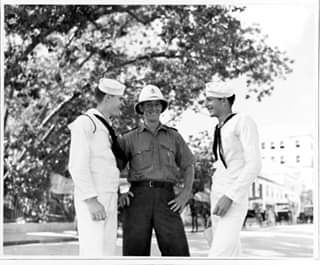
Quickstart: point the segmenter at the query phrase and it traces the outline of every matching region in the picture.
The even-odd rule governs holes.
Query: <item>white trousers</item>
[[[90,257],[113,256],[115,255],[117,235],[117,193],[105,193],[98,196],[99,202],[103,204],[105,208],[106,212],[106,219],[102,221],[94,221],[91,216],[87,205],[84,201],[80,201],[75,198],[75,206],[77,218],[78,231],[79,237],[79,252],[80,256]]]
[[[212,221],[212,240],[211,247],[209,251],[209,257],[236,257],[241,255],[240,237],[240,233],[248,208],[248,204],[246,200],[244,202],[238,203],[233,202],[228,212],[222,217],[211,215]],[[219,198],[214,198],[211,212],[213,212],[216,203]]]

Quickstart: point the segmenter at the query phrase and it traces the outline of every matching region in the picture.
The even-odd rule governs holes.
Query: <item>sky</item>
[[[318,105],[317,81],[318,51],[318,34],[317,30],[318,18],[318,9],[315,1],[283,1],[270,1],[261,5],[261,1],[251,1],[246,10],[240,18],[244,25],[259,24],[263,34],[268,35],[267,44],[273,47],[277,46],[281,51],[285,51],[289,57],[295,60],[292,73],[288,75],[286,80],[277,80],[274,84],[275,89],[273,93],[270,97],[265,97],[260,103],[254,98],[248,100],[244,98],[246,92],[246,88],[243,82],[236,80],[231,83],[237,86],[236,95],[237,99],[234,106],[234,112],[246,112],[253,117],[256,121],[261,134],[269,134],[280,133],[284,135],[293,134],[310,134],[315,135],[318,117],[317,113]],[[215,122],[215,118],[210,118],[202,114],[195,114],[187,111],[182,120],[177,126],[180,132],[185,136],[196,133],[201,130],[207,130],[211,131]]]

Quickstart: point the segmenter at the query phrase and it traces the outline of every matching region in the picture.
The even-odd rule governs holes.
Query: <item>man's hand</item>
[[[134,194],[133,193],[129,191],[130,192],[123,193],[119,195],[118,202],[118,206],[122,207],[129,206],[130,204],[130,197],[134,197]]]
[[[222,217],[226,214],[229,209],[230,208],[233,201],[228,197],[224,195],[219,199],[219,200],[215,207],[214,212],[213,210],[213,215],[216,215]]]
[[[93,197],[93,198],[86,199],[85,201],[87,205],[92,218],[95,221],[100,221],[105,220],[106,216],[106,212],[104,207],[97,199],[97,197]]]
[[[169,205],[171,210],[175,212],[179,211],[180,214],[183,210],[187,202],[188,202],[192,195],[191,196],[191,192],[186,191],[182,191],[176,198],[168,202],[168,206]]]

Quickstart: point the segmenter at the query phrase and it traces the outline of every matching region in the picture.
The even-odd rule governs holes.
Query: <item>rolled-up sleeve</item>
[[[241,198],[247,193],[251,185],[260,172],[262,164],[261,161],[260,149],[259,140],[258,130],[256,124],[250,117],[246,116],[239,122],[239,133],[240,141],[242,145],[244,154],[245,165],[239,173],[239,175],[230,188],[225,194],[227,196],[236,202]]]
[[[79,118],[68,126],[71,132],[71,139],[69,155],[69,170],[71,175],[74,182],[75,187],[78,199],[83,200],[93,197],[95,197],[98,195],[94,185],[90,169],[90,134],[94,133],[91,126],[89,118],[87,122],[84,118],[79,117]]]

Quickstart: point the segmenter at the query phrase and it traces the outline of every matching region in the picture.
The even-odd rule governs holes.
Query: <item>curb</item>
[[[78,241],[78,237],[67,237],[65,238],[61,238],[43,239],[32,239],[20,240],[4,241],[3,244],[4,247],[9,246],[14,246],[32,244],[37,244],[56,243],[60,243],[67,242]],[[117,233],[117,238],[122,238],[122,234],[121,233]]]
[[[68,242],[74,241],[78,241],[78,238],[61,238],[57,239],[49,239],[43,240],[39,239],[21,240],[11,241],[5,242],[4,241],[3,246],[13,246],[17,245],[34,244],[38,244],[51,243]]]

